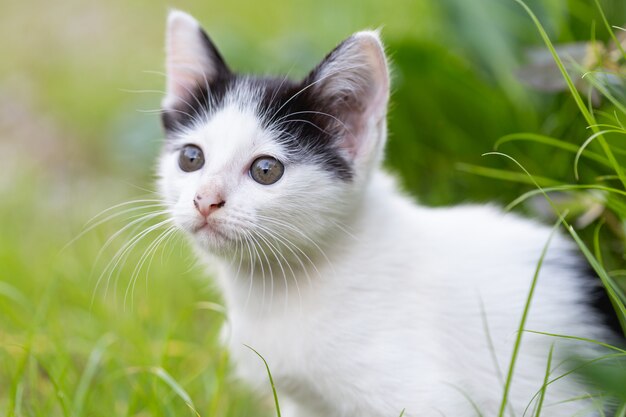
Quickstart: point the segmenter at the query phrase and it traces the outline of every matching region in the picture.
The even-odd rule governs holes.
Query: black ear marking
[[[389,96],[389,78],[385,53],[377,32],[366,31],[357,33],[342,42],[332,51],[325,58],[304,80],[305,84],[326,103],[326,107],[336,118],[337,129],[341,130],[339,145],[350,158],[357,159],[361,157],[368,159],[380,150],[382,144],[369,144],[368,132],[386,116],[386,109]]]
[[[206,53],[214,64],[217,72],[216,78],[223,78],[231,74],[231,72],[225,61],[223,57],[213,42],[203,28],[199,26],[200,35],[206,49]]]

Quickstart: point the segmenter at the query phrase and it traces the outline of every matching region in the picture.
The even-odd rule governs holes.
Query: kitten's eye
[[[284,172],[284,166],[281,162],[274,158],[269,156],[263,156],[256,159],[252,164],[250,168],[250,176],[257,182],[264,185],[269,185],[278,181],[282,176]]]
[[[179,165],[182,170],[186,172],[190,172],[199,170],[204,164],[204,156],[202,150],[198,147],[194,145],[185,145],[181,150],[179,156]]]

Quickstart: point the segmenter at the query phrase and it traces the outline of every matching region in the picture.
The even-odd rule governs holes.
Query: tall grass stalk
[[[599,129],[594,115],[587,107],[581,97],[575,85],[565,67],[563,63],[541,23],[531,9],[521,0],[514,0],[524,8],[535,24],[545,44],[548,48],[565,81],[572,96],[588,125],[595,134],[598,134],[598,140],[613,168],[619,177],[624,188],[626,188],[626,177],[623,172],[612,151]]]
[[[503,417],[508,403],[508,397],[514,373],[515,366],[521,345],[523,335],[528,315],[541,268],[546,254],[551,241],[558,228],[564,219],[560,217],[553,227],[548,239],[543,248],[534,273],[526,300],[521,318],[519,323],[507,374],[500,406],[498,417]]]

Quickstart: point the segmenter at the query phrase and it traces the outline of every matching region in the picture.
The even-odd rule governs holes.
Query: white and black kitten
[[[216,275],[228,312],[229,331],[224,333],[240,375],[253,386],[268,388],[264,365],[244,344],[253,347],[266,358],[274,377],[285,416],[358,417],[404,416],[476,416],[475,406],[487,417],[498,414],[504,385],[502,377],[508,365],[525,301],[543,248],[552,232],[549,228],[489,206],[467,206],[439,209],[423,208],[399,191],[392,178],[380,169],[386,137],[386,114],[389,95],[389,74],[385,53],[377,32],[359,32],[342,42],[302,81],[244,76],[233,73],[197,22],[186,14],[175,10],[169,15],[167,33],[167,94],[163,102],[163,122],[167,137],[159,166],[159,188],[177,226],[189,235],[200,256],[217,269]],[[533,330],[606,340],[610,332],[590,305],[590,286],[584,278],[585,270],[571,241],[556,233],[551,242],[541,270],[526,327]],[[524,335],[506,410],[520,416],[542,386],[550,345],[556,344],[554,366],[565,357],[567,341],[530,333]],[[587,388],[569,376],[548,385],[544,416],[592,415]]]

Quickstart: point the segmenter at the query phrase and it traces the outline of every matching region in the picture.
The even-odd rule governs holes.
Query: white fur
[[[395,417],[405,408],[405,416],[476,416],[468,396],[486,417],[497,415],[504,385],[497,369],[506,374],[521,314],[543,246],[549,240],[550,228],[486,205],[436,209],[420,207],[400,192],[392,179],[375,164],[358,165],[355,181],[340,181],[314,162],[293,164],[292,157],[273,140],[273,132],[260,126],[254,92],[244,84],[230,93],[225,106],[173,139],[160,160],[160,189],[178,225],[190,234],[200,256],[215,268],[228,312],[228,331],[224,333],[240,376],[263,392],[270,392],[264,364],[244,344],[262,353],[274,375],[285,417]],[[558,233],[553,239],[539,278],[526,329],[603,339],[604,331],[584,305],[586,289],[573,268],[573,244]],[[565,358],[565,342],[545,336],[525,333],[510,394],[510,406],[518,417],[541,386],[550,345],[557,343],[553,368]],[[572,377],[548,386],[544,416],[570,416],[589,405],[589,400],[557,403],[586,392]],[[285,163],[285,175],[276,184],[265,186],[254,182],[246,171],[258,155],[271,155]],[[384,110],[367,119],[362,137],[365,161],[379,161],[385,137]],[[209,217],[214,231],[192,232],[202,220],[193,205],[193,197],[200,188],[218,191],[227,204]],[[203,149],[207,161],[201,170],[187,174],[178,168],[175,144],[195,144]],[[376,94],[386,100],[388,85],[386,70],[375,72],[385,90]],[[497,364],[493,361],[486,329],[490,332]],[[565,372],[568,366],[561,366],[552,376]]]

